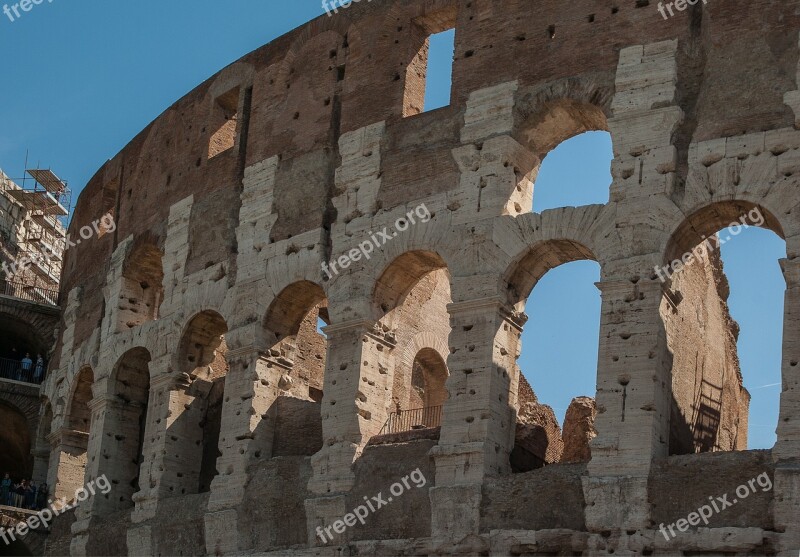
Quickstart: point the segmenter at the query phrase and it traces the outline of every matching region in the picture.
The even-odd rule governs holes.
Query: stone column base
[[[582,477],[583,490],[586,503],[585,516],[587,529],[591,532],[596,532],[620,530],[638,530],[650,528],[651,516],[648,492],[648,478],[632,477]]]
[[[429,490],[429,496],[431,504],[431,536],[435,543],[456,543],[472,535],[477,535],[480,530],[480,506],[482,498],[482,486],[478,484],[463,485],[440,487],[434,487]]]
[[[87,548],[89,540],[89,535],[90,519],[77,520],[72,524],[71,529],[72,537],[70,545],[70,555],[77,557],[86,557],[87,553]]]
[[[239,535],[238,521],[238,511],[235,509],[227,509],[206,514],[204,519],[205,527],[206,551],[207,555],[222,555],[231,554],[248,548],[239,543],[247,537]]]
[[[152,538],[152,531],[150,526],[141,526],[128,529],[127,534],[127,539],[128,555],[132,557],[147,557],[155,555]]]
[[[131,521],[133,524],[137,524],[145,522],[156,517],[158,504],[157,494],[141,491],[136,493],[132,496],[135,506],[131,516]]]
[[[337,520],[341,520],[343,516],[347,513],[345,496],[340,494],[328,497],[320,497],[312,499],[306,499],[305,504],[307,527],[307,536],[309,547],[326,546],[316,529],[321,528],[323,532],[326,527],[334,539],[329,543],[340,543],[345,541],[346,531],[340,534],[333,531],[332,526]]]
[[[792,467],[783,467],[779,465],[775,470],[773,494],[775,498],[774,507],[776,529],[783,532],[780,538],[780,555],[796,557],[800,548],[800,468]]]

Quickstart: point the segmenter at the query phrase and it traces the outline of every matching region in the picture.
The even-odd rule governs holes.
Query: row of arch
[[[444,405],[447,400],[447,367],[452,277],[442,256],[430,251],[411,251],[396,258],[381,275],[373,290],[373,305],[379,328],[394,337],[398,352],[390,399],[393,410],[404,410]],[[327,298],[323,287],[307,280],[290,284],[275,298],[261,325],[269,338],[268,366],[276,366],[280,394],[270,413],[276,420],[266,434],[271,448],[262,456],[288,451],[311,456],[322,447],[323,428],[321,407],[325,402],[326,341],[318,325],[330,323]],[[179,378],[172,389],[181,391],[180,397],[170,405],[170,412],[181,406],[185,410],[170,417],[166,430],[165,459],[169,477],[169,491],[176,495],[206,492],[218,471],[216,467],[220,451],[220,432],[224,410],[226,378],[230,368],[226,359],[228,323],[216,310],[205,310],[193,316],[182,332],[177,358]],[[88,436],[101,435],[102,470],[115,476],[112,509],[133,506],[133,495],[141,489],[141,473],[148,442],[154,444],[147,427],[160,418],[147,416],[154,406],[163,402],[154,400],[150,352],[140,346],[127,351],[115,365],[107,384],[102,431],[93,431],[92,408],[94,373],[88,366],[79,372],[72,386],[65,427]],[[575,240],[557,240],[536,245],[516,260],[504,277],[508,304],[521,312],[526,300],[537,283],[551,268],[576,260],[597,260],[591,249]],[[733,203],[708,207],[701,215],[693,215],[672,239],[670,255],[727,225],[733,217],[753,208],[752,204]],[[302,422],[313,430],[305,444],[282,436],[280,429],[281,404],[296,404]],[[775,218],[770,215],[763,224],[781,234]]]

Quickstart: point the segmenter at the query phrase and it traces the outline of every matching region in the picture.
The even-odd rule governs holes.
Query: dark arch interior
[[[19,360],[27,353],[31,354],[31,358],[35,361],[37,353],[46,358],[48,347],[46,343],[31,324],[5,313],[0,313],[0,358],[5,358]]]
[[[23,413],[16,408],[0,400],[0,474],[10,473],[13,479],[29,478],[32,466],[31,454],[31,441],[28,423]]]
[[[170,427],[168,433],[184,439],[195,448],[195,452],[187,456],[190,469],[179,472],[182,493],[201,493],[209,491],[211,482],[218,473],[216,465],[220,453],[218,449],[224,394],[224,383],[229,367],[226,359],[227,347],[224,336],[228,329],[224,318],[216,311],[206,310],[193,317],[186,329],[180,344],[179,357],[180,370],[191,379],[191,383],[186,389],[186,394],[192,397],[192,401],[181,416]]]

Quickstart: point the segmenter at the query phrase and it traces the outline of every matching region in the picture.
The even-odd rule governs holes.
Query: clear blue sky
[[[324,12],[320,1],[239,0],[225,3],[209,0],[184,0],[123,2],[119,0],[55,0],[43,3],[13,22],[0,12],[0,64],[5,102],[0,103],[0,165],[11,177],[21,177],[27,148],[32,163],[51,167],[78,192],[99,167],[176,100],[223,67],[247,53]],[[594,285],[599,278],[599,267],[593,262],[576,262],[548,272],[534,291],[526,309],[531,317],[525,331],[521,366],[543,402],[554,406],[560,421],[571,397],[594,394],[600,307],[599,293]],[[780,344],[784,285],[776,260],[785,255],[783,242],[769,232],[751,229],[723,247],[723,256],[731,284],[731,311],[742,327],[739,345],[745,382],[753,395],[751,418],[751,447],[772,447],[777,414],[780,381]],[[608,201],[610,146],[604,134],[591,134],[571,140],[547,158],[536,186],[535,209]],[[435,38],[430,70],[446,82],[446,59],[452,34]],[[448,93],[441,83],[433,88],[427,107],[446,105]]]

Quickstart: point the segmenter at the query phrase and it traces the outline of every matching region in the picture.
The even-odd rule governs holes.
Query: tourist
[[[36,498],[36,484],[32,481],[28,481],[26,484],[24,496],[24,509],[34,510]]]
[[[41,510],[45,508],[47,504],[48,492],[48,486],[46,482],[43,482],[39,487],[37,491],[36,498],[36,510]]]
[[[25,490],[25,482],[26,481],[22,480],[18,483],[14,484],[14,493],[13,506],[18,508],[22,508],[24,498]]]
[[[26,353],[24,358],[21,361],[21,369],[20,380],[30,380],[30,371],[33,365],[33,362],[30,357],[30,353]]]
[[[34,379],[33,377],[35,383],[40,383],[44,376],[44,372],[45,364],[43,358],[41,354],[37,354],[37,358],[35,366]]]
[[[3,479],[0,483],[0,504],[5,505],[10,505],[12,482],[8,473],[6,473]]]

